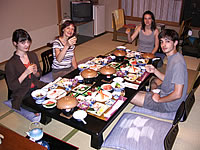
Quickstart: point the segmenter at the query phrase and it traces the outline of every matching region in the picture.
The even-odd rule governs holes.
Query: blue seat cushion
[[[133,112],[135,112],[145,114],[159,118],[164,119],[170,120],[174,120],[176,113],[177,112],[165,112],[167,113],[159,112],[155,111],[141,107],[137,106],[135,106],[130,110]]]
[[[53,77],[52,72],[51,72],[47,73],[47,74],[40,77],[40,81],[44,82],[45,83],[49,83],[53,81],[54,80]]]
[[[41,114],[38,116],[37,117],[34,113],[27,110],[23,108],[19,108],[22,109],[20,111],[15,109],[13,109],[13,110],[21,115],[32,122],[39,122],[41,118]],[[11,108],[12,110],[12,106],[11,101],[13,99],[8,100],[4,101],[4,104]]]
[[[170,122],[167,122],[155,119],[140,115],[131,113],[124,113],[121,117],[120,119],[106,138],[103,144],[102,143],[102,147],[111,148],[122,150],[164,150],[164,140],[169,130],[171,129],[172,125]]]

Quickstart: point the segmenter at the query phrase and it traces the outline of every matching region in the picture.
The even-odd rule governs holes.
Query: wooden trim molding
[[[61,6],[61,0],[57,0],[57,10],[58,20],[59,32],[59,36],[61,34],[60,31],[61,26],[60,23],[62,19]]]

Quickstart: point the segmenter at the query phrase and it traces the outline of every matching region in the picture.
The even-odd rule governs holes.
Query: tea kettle
[[[33,142],[40,140],[43,136],[43,132],[40,122],[31,122],[30,126],[29,127],[29,131],[25,133],[30,137],[30,140],[35,141]]]

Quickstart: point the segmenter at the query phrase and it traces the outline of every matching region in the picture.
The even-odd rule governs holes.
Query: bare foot
[[[35,113],[35,116],[39,116],[41,114],[39,113]]]

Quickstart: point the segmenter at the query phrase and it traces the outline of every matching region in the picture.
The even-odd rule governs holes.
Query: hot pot
[[[146,53],[142,54],[143,59],[144,58],[151,59],[155,58],[155,55],[151,53]]]
[[[112,53],[116,56],[116,61],[120,62],[123,61],[126,54],[127,53],[123,50],[116,50]]]
[[[71,116],[73,113],[75,109],[75,108],[78,104],[78,102],[76,98],[71,96],[66,96],[62,98],[57,101],[57,108],[62,110],[63,114],[67,116]]]
[[[115,68],[114,68],[110,66],[105,66],[100,69],[100,73],[105,76],[105,79],[110,79],[115,72],[116,74],[116,72]]]
[[[152,59],[155,58],[155,55],[151,53],[145,53],[141,55],[143,56],[142,57],[146,59],[148,59],[148,64],[152,64]]]
[[[97,76],[98,75],[96,71],[92,69],[86,69],[82,71],[81,74],[81,76],[85,79],[83,80],[85,84],[92,84],[95,80]]]

